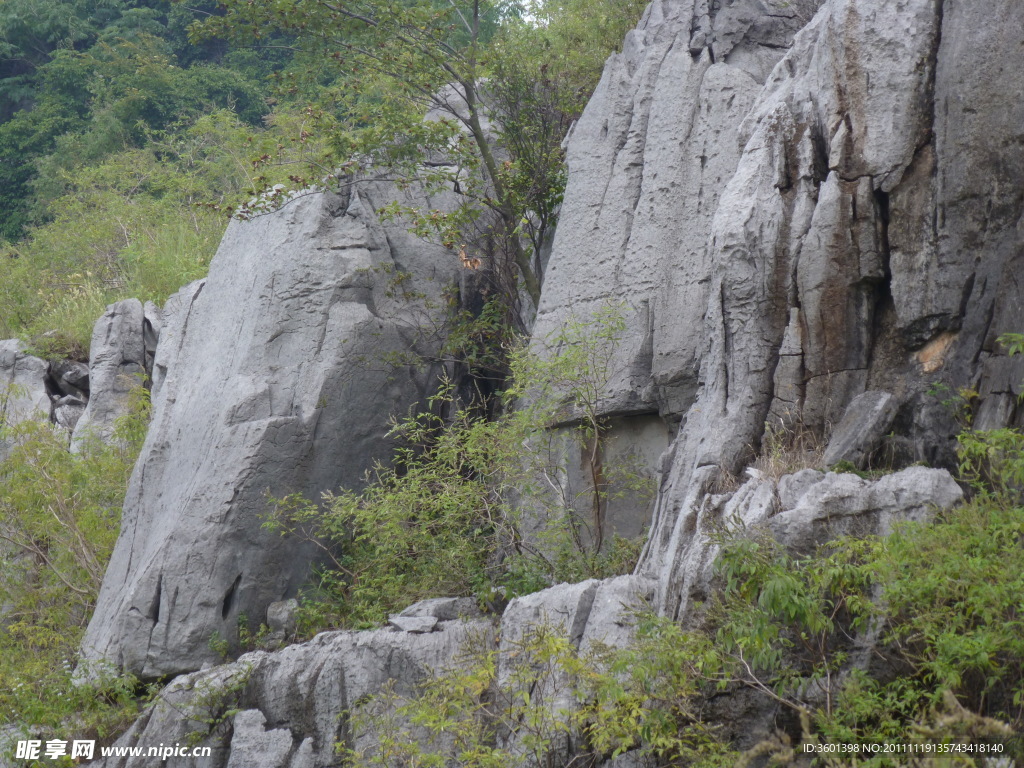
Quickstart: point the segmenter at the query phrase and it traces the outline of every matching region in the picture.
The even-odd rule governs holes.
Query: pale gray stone
[[[86,404],[77,398],[68,396],[57,401],[53,407],[53,422],[58,426],[65,430],[69,437],[73,432],[86,409]]]
[[[413,604],[401,611],[398,615],[402,617],[435,617],[440,621],[449,621],[467,618],[476,618],[482,615],[476,598],[468,597],[443,597],[423,600]]]
[[[803,0],[771,5],[750,1],[656,0],[607,66],[593,99],[567,139],[568,184],[534,330],[534,344],[623,297],[627,331],[614,349],[601,411],[642,444],[644,460],[659,473],[660,490],[638,577],[560,586],[510,602],[500,627],[499,676],[507,696],[518,653],[532,629],[551,625],[581,646],[629,638],[628,604],[656,583],[655,608],[684,622],[695,620],[690,607],[713,591],[717,534],[725,520],[772,532],[793,552],[808,552],[837,533],[884,535],[900,520],[924,520],[961,499],[960,489],[945,470],[914,467],[876,480],[806,469],[775,482],[762,473],[732,491],[722,478],[742,476],[767,422],[821,436],[866,392],[890,392],[903,404],[895,438],[917,458],[951,464],[957,423],[927,391],[933,381],[979,389],[978,422],[992,428],[1019,422],[1023,370],[994,341],[1000,333],[1021,330],[1020,227],[1024,181],[1024,98],[1022,94],[1024,4],[1008,0],[979,5],[923,0]],[[464,643],[447,642],[457,626],[430,607],[412,608],[438,623],[436,632],[335,633],[275,654],[252,654],[235,663],[254,669],[240,708],[260,711],[270,730],[291,730],[293,768],[329,765],[341,729],[335,713],[394,678],[411,691],[412,670],[445,663]],[[186,400],[203,403],[195,423],[219,419],[211,400],[245,397],[252,424],[278,397],[260,399],[259,379],[219,369],[204,380],[204,397],[175,382],[175,361],[192,354],[193,325],[244,341],[202,359],[263,355],[272,335],[247,334],[229,317],[202,314],[206,294],[196,289],[179,312],[167,307],[154,373],[154,401],[159,411]],[[218,564],[207,573],[139,591],[120,563],[100,603],[134,591],[125,608],[144,616],[154,593],[159,614],[198,593],[205,596],[186,616],[217,615],[234,573],[211,547],[195,556]],[[106,648],[149,647],[149,670],[192,663],[208,632],[231,624],[188,620],[193,637],[125,632]],[[725,737],[750,745],[775,726],[765,705],[721,697]],[[264,553],[265,541],[232,534],[219,540],[226,552],[257,552],[262,573],[288,571]],[[243,483],[238,504],[219,502],[208,485],[196,482],[211,517],[236,525],[240,504],[254,502]],[[174,422],[149,454],[173,453],[173,439],[198,444],[193,427]],[[178,509],[167,506],[146,525],[179,536]],[[148,460],[153,486],[174,495],[160,473],[192,478]],[[296,440],[255,462],[254,475],[290,454]],[[555,683],[535,692],[556,708],[571,706]],[[229,594],[265,606],[254,581]],[[224,732],[213,768],[225,766],[232,746]],[[164,740],[180,726],[145,715]],[[155,548],[140,544],[132,554],[149,569]],[[402,233],[391,232],[392,249],[412,254]],[[302,227],[332,229],[316,211]],[[232,312],[246,311],[240,294],[218,293],[233,300]],[[216,448],[230,451],[239,436],[233,432]],[[222,293],[225,277],[214,272],[210,284]],[[376,392],[380,382],[368,377],[359,386]],[[552,744],[554,765],[568,743]],[[112,627],[120,614],[100,605]],[[139,499],[127,527],[138,526]],[[190,646],[189,662],[174,654]]]
[[[947,470],[914,466],[873,481],[851,474],[827,473],[820,481],[809,487],[792,509],[784,511],[770,519],[769,527],[778,540],[788,547],[806,551],[827,540],[842,535],[886,535],[891,533],[893,524],[899,521],[926,521],[938,511],[951,508],[963,499],[963,492]]]
[[[292,756],[289,768],[316,768],[315,756],[313,747],[314,743],[313,738],[310,737],[303,740]]]
[[[400,222],[383,229],[372,212],[388,188],[369,187],[344,198],[321,193],[299,197],[277,213],[231,224],[204,283],[191,286],[170,303],[157,352],[152,422],[127,492],[121,530],[82,648],[85,659],[104,659],[147,678],[193,670],[217,658],[209,643],[215,634],[235,646],[240,616],[263,617],[269,603],[293,597],[308,576],[316,549],[309,543],[266,530],[262,525],[273,504],[267,499],[298,491],[315,500],[325,490],[359,486],[373,460],[389,458],[388,418],[404,412],[429,392],[434,378],[428,370],[392,366],[387,360],[438,344],[429,316],[443,311],[442,293],[458,265],[449,250],[414,239]],[[388,284],[394,271],[406,272],[424,299],[405,301]],[[142,351],[142,307],[136,303],[117,306],[137,313],[135,351]]]
[[[142,303],[136,299],[128,299],[108,306],[103,316],[97,321],[92,335],[89,371],[90,391],[89,402],[76,425],[71,444],[72,451],[79,451],[84,441],[94,439],[106,441],[112,437],[117,419],[128,412],[130,392],[143,384],[147,371],[146,367],[147,353],[144,331],[145,318]]]
[[[0,341],[0,427],[12,427],[28,419],[50,420],[51,403],[46,387],[48,367],[46,362],[25,352],[23,343],[16,339]],[[12,442],[0,435],[0,461],[6,458],[12,446]]]
[[[842,461],[847,461],[859,468],[863,469],[867,467],[874,451],[879,445],[881,440],[889,430],[897,411],[899,403],[895,397],[888,392],[876,391],[867,391],[853,399],[848,406],[842,420],[834,429],[824,453],[822,462],[825,467],[831,467]]]
[[[978,384],[985,425],[1005,425],[1020,417],[1010,398],[1022,386],[994,343],[994,334],[1019,326],[1023,287],[1012,275],[1019,248],[1021,200],[996,189],[1020,189],[1024,176],[1024,148],[1018,99],[1010,111],[999,107],[1010,71],[1024,67],[1024,51],[1006,37],[1008,28],[1024,23],[1024,6],[1003,1],[992,11],[1000,26],[991,29],[972,8],[943,12],[936,0],[893,3],[827,0],[800,31],[747,110],[738,133],[741,149],[725,186],[718,191],[713,215],[698,258],[680,254],[681,263],[695,264],[700,296],[671,290],[678,317],[699,305],[680,338],[701,341],[694,349],[692,394],[662,484],[640,572],[659,575],[659,607],[673,616],[686,601],[688,579],[681,572],[709,492],[725,469],[738,474],[760,442],[766,420],[818,436],[837,424],[853,400],[869,389],[894,393],[910,416],[891,426],[901,462],[924,460],[952,467],[958,425],[927,391],[937,378],[952,392]],[[671,346],[655,333],[650,347],[655,361]],[[620,354],[628,357],[644,347],[639,339],[627,339]],[[615,226],[601,227],[603,241],[615,242]],[[613,271],[591,278],[594,285],[608,285]],[[601,218],[604,203],[589,204],[591,218]],[[984,67],[1002,89],[988,90]],[[747,24],[740,13],[729,24],[736,30]],[[556,242],[552,267],[565,257]],[[693,218],[685,215],[680,227],[692,232]],[[982,224],[977,210],[996,212]],[[571,182],[564,206],[573,211]],[[973,60],[967,38],[982,54]]]
[[[236,713],[232,719],[232,728],[231,749],[226,768],[250,768],[257,765],[261,768],[288,768],[290,763],[289,759],[293,746],[292,733],[287,729],[267,729],[266,717],[258,710],[245,710]]]
[[[151,395],[154,406],[160,401],[160,394],[170,365],[181,353],[184,333],[187,329],[192,303],[200,294],[206,282],[205,278],[193,282],[181,288],[166,301],[160,315],[160,329],[158,335],[159,342],[154,355],[152,376]]]
[[[810,487],[821,481],[826,476],[823,472],[813,469],[804,469],[795,473],[786,475],[780,478],[778,484],[778,493],[781,510],[793,509]]]
[[[490,650],[494,645],[494,627],[489,621],[444,622],[435,633],[413,634],[386,629],[361,632],[324,632],[306,643],[270,653],[260,651],[244,655],[235,662],[175,678],[116,743],[119,747],[196,742],[213,749],[211,758],[172,758],[164,762],[158,758],[130,757],[100,759],[90,764],[106,768],[239,768],[253,766],[273,768],[330,768],[339,764],[336,743],[347,740],[348,745],[359,750],[374,744],[375,734],[354,729],[341,713],[358,711],[389,682],[400,696],[412,696],[426,675],[470,663],[470,653]]]
[[[640,612],[651,609],[650,602],[654,596],[654,581],[640,576],[626,575],[600,581],[593,599],[580,645],[581,650],[585,652],[598,646],[620,648],[627,647],[634,637],[635,620]]]
[[[435,616],[404,616],[396,614],[389,617],[389,625],[401,631],[411,633],[425,633],[433,631],[437,627],[439,619]]]
[[[273,602],[267,607],[266,622],[267,626],[270,631],[270,641],[279,643],[295,635],[299,605],[297,599],[291,598],[287,600]]]

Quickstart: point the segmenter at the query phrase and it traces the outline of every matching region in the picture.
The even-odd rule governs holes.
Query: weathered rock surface
[[[605,302],[627,299],[630,329],[617,349],[618,378],[605,395],[607,414],[656,413],[682,424],[670,450],[641,571],[659,577],[661,608],[674,616],[684,601],[682,564],[707,498],[725,469],[737,473],[759,447],[766,420],[826,437],[857,396],[874,389],[893,395],[894,430],[907,460],[952,465],[956,421],[929,391],[933,383],[979,389],[978,416],[987,427],[1021,422],[1015,399],[1024,375],[994,342],[999,334],[1024,327],[1021,215],[1024,203],[1024,101],[1005,96],[1021,92],[1024,46],[1013,31],[1024,25],[1024,5],[1007,0],[982,9],[959,0],[839,0],[768,8],[766,4],[655,1],[619,56],[610,59],[601,84],[568,142],[569,181],[535,329],[540,336]]]
[[[597,645],[622,647],[632,640],[634,611],[647,607],[657,584],[641,576],[626,576],[561,585],[511,601],[497,624],[484,618],[458,619],[459,598],[444,598],[416,604],[391,620],[399,627],[363,632],[325,632],[309,642],[271,653],[253,652],[230,664],[177,678],[116,745],[120,747],[197,742],[212,747],[210,758],[111,758],[96,764],[109,768],[132,765],[216,768],[257,765],[273,768],[324,768],[338,764],[333,745],[341,741],[353,749],[371,748],[377,736],[342,715],[373,705],[368,697],[392,685],[401,696],[411,695],[425,675],[469,663],[469,652],[497,650],[497,683],[491,697],[515,702],[526,684],[531,702],[542,702],[552,723],[577,705],[565,671],[555,664],[542,676],[523,674],[534,668],[531,644],[535,632],[560,634],[585,653]],[[885,534],[896,520],[922,519],[961,500],[962,492],[946,470],[913,467],[871,482],[854,475],[807,470],[775,481],[756,476],[734,492],[705,498],[706,512],[697,525],[737,519],[750,529],[766,530],[793,552],[802,552],[840,533]],[[741,692],[717,698],[713,706],[744,716],[725,724],[725,735],[748,747],[770,734],[775,726],[771,707],[753,706]],[[713,587],[716,545],[705,528],[697,527],[680,570],[686,577],[687,597],[703,599]],[[548,744],[547,765],[571,758],[570,737],[561,733]],[[525,754],[518,729],[501,735],[501,746],[514,754]],[[642,765],[637,754],[609,765]],[[429,622],[429,626],[399,626],[403,622]]]
[[[29,418],[40,417],[45,420],[50,419],[51,403],[47,388],[48,365],[45,361],[25,353],[23,344],[17,339],[0,341],[0,427],[13,426]],[[0,436],[0,461],[7,457],[11,444]]]
[[[363,632],[334,632],[321,634],[309,642],[272,653],[252,652],[233,663],[179,677],[163,690],[158,699],[117,742],[118,746],[184,745],[192,741],[213,748],[209,758],[110,758],[92,764],[109,768],[164,765],[179,768],[251,768],[326,768],[340,764],[334,745],[343,740],[354,749],[362,749],[369,734],[354,731],[347,713],[358,709],[369,696],[380,692],[389,680],[398,694],[409,695],[429,671],[449,668],[470,648],[493,646],[493,624],[487,620],[443,622],[433,633],[415,634],[386,629]]]
[[[187,287],[167,307],[164,335],[156,351],[152,424],[127,492],[121,531],[83,647],[86,661],[104,660],[148,678],[194,670],[217,657],[208,645],[214,635],[234,644],[240,615],[258,626],[271,603],[293,597],[308,574],[313,555],[311,544],[289,540],[262,528],[271,497],[300,492],[315,500],[323,490],[357,486],[372,460],[388,458],[387,420],[427,394],[428,375],[388,361],[430,344],[420,324],[429,309],[397,299],[389,283],[394,272],[409,272],[418,290],[436,300],[457,263],[446,250],[411,240],[399,223],[386,231],[373,216],[372,188],[345,199],[321,193],[298,198],[278,213],[232,224],[204,282]],[[110,364],[118,372],[129,359],[141,367],[145,358],[142,306],[116,306],[107,323],[113,325],[131,311],[131,327],[140,329],[129,356],[117,347]]]
[[[752,478],[732,493],[714,494],[695,489],[689,503],[690,512],[683,524],[689,534],[679,545],[670,564],[677,579],[673,585],[678,594],[679,616],[685,622],[688,608],[696,602],[705,602],[713,588],[714,563],[719,551],[715,534],[732,521],[738,521],[748,528],[765,528],[785,547],[794,552],[809,554],[820,544],[841,535],[880,536],[889,534],[895,522],[928,520],[937,510],[948,509],[963,500],[963,493],[948,471],[916,466],[873,480],[867,480],[853,474],[825,472],[810,469],[784,476],[777,483],[767,478]]]
[[[433,621],[433,632],[411,632],[388,628],[362,632],[327,632],[306,643],[274,652],[252,652],[235,662],[179,677],[162,691],[158,699],[117,743],[118,747],[169,745],[197,742],[212,749],[211,758],[109,758],[92,764],[106,768],[169,766],[173,768],[329,768],[340,763],[334,746],[341,741],[354,750],[372,747],[375,734],[358,726],[349,715],[370,704],[369,697],[390,685],[399,696],[411,696],[426,675],[471,664],[472,653],[499,651],[499,677],[529,665],[529,655],[519,655],[527,636],[536,629],[571,633],[575,646],[600,641],[612,646],[626,641],[630,635],[630,614],[652,594],[653,583],[640,577],[626,576],[602,581],[593,580],[577,585],[561,585],[512,601],[499,621],[485,618],[437,618],[469,607],[464,598],[443,598],[410,606],[408,619]],[[557,679],[544,681],[552,689],[532,691],[534,697],[556,701]],[[510,695],[508,682],[496,695]],[[575,706],[574,701],[558,699],[562,706]]]
[[[471,597],[444,597],[423,600],[413,604],[402,610],[398,615],[402,617],[432,617],[442,621],[478,618],[483,615],[476,599]]]
[[[828,444],[824,452],[822,462],[825,467],[830,467],[842,461],[847,461],[861,469],[865,469],[883,437],[888,431],[896,415],[898,403],[890,393],[877,391],[869,391],[855,397],[847,408],[842,419],[833,431]]]
[[[75,426],[71,444],[72,451],[78,450],[83,441],[90,439],[108,440],[113,433],[117,419],[128,412],[130,392],[135,388],[144,385],[145,377],[152,373],[152,363],[160,322],[151,305],[148,318],[139,299],[128,299],[110,305],[95,325],[91,341],[89,370],[90,396],[84,411]]]

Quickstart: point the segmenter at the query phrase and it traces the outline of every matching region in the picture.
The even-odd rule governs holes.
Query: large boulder
[[[439,298],[457,263],[447,250],[410,239],[398,223],[387,232],[375,218],[372,196],[380,190],[364,189],[345,198],[329,194],[302,195],[275,213],[231,224],[205,281],[188,287],[169,303],[155,362],[152,424],[129,485],[119,537],[82,647],[85,663],[105,661],[149,679],[193,670],[216,658],[211,637],[235,644],[240,620],[261,624],[271,603],[292,598],[309,575],[314,552],[311,543],[284,537],[263,527],[273,499],[299,492],[314,500],[325,490],[358,486],[373,460],[389,458],[388,420],[429,394],[431,373],[410,364],[410,352],[428,352],[444,303]],[[141,367],[145,351],[141,306],[116,305],[102,327],[112,327],[121,310],[131,310],[137,350],[110,358],[112,375],[130,358]],[[413,299],[403,299],[394,282],[408,275],[417,292]]]
[[[51,413],[51,402],[47,388],[48,368],[46,361],[26,353],[22,342],[16,339],[0,341],[0,430],[6,427],[12,427],[29,418],[38,418],[49,420]],[[0,431],[0,461],[6,458],[11,448],[11,443]]]

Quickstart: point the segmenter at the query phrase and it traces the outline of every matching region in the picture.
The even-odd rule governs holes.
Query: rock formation
[[[838,530],[883,533],[895,518],[919,518],[957,501],[960,491],[945,470],[912,467],[873,482],[812,467],[778,480],[757,476],[726,494],[718,491],[763,448],[765,426],[831,440],[828,457],[867,466],[883,442],[899,464],[950,465],[956,421],[934,390],[975,389],[976,426],[1019,425],[1024,363],[1002,354],[997,337],[1024,328],[1021,285],[1024,195],[1023,5],[1016,0],[971,5],[965,0],[655,0],[606,72],[567,144],[569,180],[534,330],[538,340],[610,302],[626,301],[627,323],[601,407],[661,478],[649,538],[636,576],[560,587],[510,603],[498,628],[503,648],[542,616],[557,615],[575,640],[622,629],[614,614],[641,593],[651,592],[661,613],[686,621],[688,607],[708,591],[714,546],[706,531],[725,516],[767,526],[790,548],[807,547]],[[387,455],[382,420],[423,396],[424,380],[407,372],[402,380],[360,361],[408,347],[409,316],[388,298],[382,271],[399,268],[446,280],[448,258],[375,223],[361,195],[303,197],[276,215],[232,227],[205,283],[192,285],[170,303],[154,362],[154,423],[128,492],[123,529],[86,642],[86,660],[105,659],[149,677],[191,671],[215,659],[206,644],[214,633],[232,640],[241,614],[258,623],[271,603],[292,597],[306,575],[310,554],[260,529],[265,496],[354,484],[371,457]],[[211,767],[258,763],[291,768],[332,765],[338,714],[371,685],[351,672],[368,656],[374,686],[389,675],[405,684],[454,649],[465,628],[426,611],[396,618],[390,630],[323,635],[308,644],[185,677],[175,682],[121,743],[177,740],[192,729],[181,709],[204,684],[240,696],[233,729],[211,737],[219,750]]]
[[[72,450],[77,450],[84,440],[93,439],[105,440],[110,438],[118,418],[127,412],[129,394],[135,387],[144,386],[147,377],[151,377],[157,340],[162,322],[159,310],[151,303],[144,305],[138,299],[128,299],[110,305],[95,325],[91,341],[89,370],[91,397],[75,426],[71,444]]]
[[[399,223],[385,230],[374,217],[373,189],[362,189],[346,199],[324,193],[300,197],[275,214],[232,224],[204,282],[192,285],[168,303],[161,342],[155,357],[153,419],[127,494],[121,531],[83,647],[85,662],[104,660],[148,678],[190,671],[219,657],[210,649],[211,637],[235,643],[240,616],[259,626],[270,603],[293,597],[308,575],[314,554],[311,544],[286,539],[262,527],[273,498],[299,492],[315,500],[323,490],[357,486],[374,459],[388,459],[387,421],[425,396],[430,377],[409,364],[408,354],[437,341],[424,338],[423,318],[437,312],[442,289],[452,280],[454,260],[446,250],[416,241],[414,251]],[[406,271],[434,304],[403,301],[392,281]],[[132,355],[118,348],[110,361],[111,374],[143,360],[145,346],[140,336]],[[130,308],[141,319],[141,306],[118,305],[109,316],[111,324]]]
[[[336,741],[358,750],[373,743],[374,734],[356,726],[352,718],[389,679],[400,694],[409,695],[428,674],[466,666],[470,652],[497,650],[497,695],[515,699],[523,664],[523,648],[531,633],[541,628],[563,633],[575,647],[587,652],[598,644],[622,648],[633,638],[632,612],[646,606],[654,596],[655,582],[639,575],[561,585],[511,601],[500,616],[483,616],[471,600],[428,600],[410,607],[387,628],[362,632],[326,632],[308,642],[270,653],[248,653],[232,663],[177,678],[163,692],[115,746],[199,745],[212,747],[212,758],[173,758],[166,764],[188,768],[229,768],[253,765],[269,768],[327,768],[337,764]],[[780,479],[753,478],[732,494],[719,495],[710,502],[718,513],[769,529],[783,545],[800,552],[838,533],[885,534],[895,520],[922,519],[961,500],[962,493],[946,470],[913,467],[871,482],[852,475],[807,470]],[[712,584],[716,544],[700,529],[694,531],[687,554],[687,586],[693,595],[706,596]],[[532,684],[528,693],[535,701],[544,701],[557,718],[579,704],[571,697],[566,672],[558,670]],[[743,722],[726,723],[726,734],[745,747],[770,733],[776,708],[762,705]],[[572,746],[564,735],[552,741],[549,765],[570,759]],[[159,765],[161,760],[124,757],[98,761],[98,766]],[[520,744],[515,731],[503,737],[502,747],[515,753]],[[401,618],[430,622],[402,628]],[[732,697],[718,697],[715,706],[723,707]]]
[[[839,423],[851,401],[869,389],[895,398],[892,429],[908,459],[950,465],[956,423],[928,389],[977,387],[979,426],[1013,424],[1024,369],[1001,353],[995,338],[1021,326],[1021,234],[1024,110],[1018,98],[1024,50],[1012,30],[1024,23],[1024,9],[1007,0],[981,10],[960,1],[916,0],[898,4],[842,0],[777,4],[733,2],[710,14],[705,3],[655,0],[620,55],[612,57],[596,93],[568,141],[569,182],[534,334],[563,324],[569,312],[585,317],[601,303],[626,299],[632,316],[631,331],[619,348],[621,378],[607,392],[607,413],[656,414],[681,424],[667,461],[642,571],[659,576],[662,609],[674,615],[682,609],[680,568],[705,495],[724,469],[736,471],[758,450],[766,422],[823,436]]]
[[[0,341],[0,428],[13,426],[26,419],[39,415],[49,418],[51,403],[47,389],[47,378],[48,368],[46,362],[25,352],[23,343],[16,339]],[[0,460],[6,458],[11,448],[11,444],[0,435]]]

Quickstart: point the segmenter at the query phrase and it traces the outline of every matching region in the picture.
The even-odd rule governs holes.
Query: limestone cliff
[[[655,0],[620,55],[612,57],[593,99],[568,141],[569,182],[537,321],[537,334],[559,325],[570,311],[583,317],[602,301],[626,300],[632,315],[631,333],[619,350],[622,377],[606,394],[609,414],[658,414],[681,425],[668,455],[642,572],[659,576],[661,609],[675,615],[686,608],[685,560],[705,493],[723,470],[737,471],[758,450],[766,422],[827,436],[852,401],[867,390],[888,392],[896,400],[886,429],[901,460],[949,464],[955,423],[928,389],[938,382],[951,390],[971,386],[979,391],[977,424],[990,427],[1019,422],[1015,402],[1024,370],[1000,353],[995,338],[1024,324],[1021,282],[1024,107],[1019,98],[1024,52],[1017,30],[1024,21],[1024,8],[1009,0],[980,7],[956,0],[912,0],[896,3],[833,0],[820,4],[725,2],[709,14],[705,2]]]

